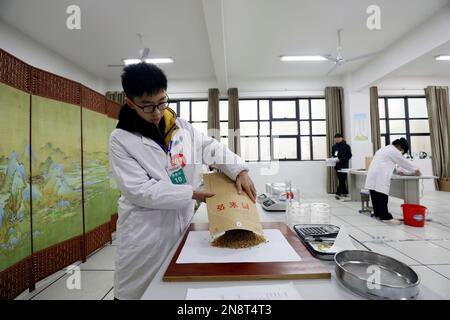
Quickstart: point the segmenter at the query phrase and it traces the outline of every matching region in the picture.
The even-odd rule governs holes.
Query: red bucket
[[[407,225],[417,227],[424,227],[425,223],[425,219],[427,208],[421,205],[415,204],[402,204],[401,206],[403,210],[404,223]]]

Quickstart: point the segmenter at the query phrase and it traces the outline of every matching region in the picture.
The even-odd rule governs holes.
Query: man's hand
[[[215,193],[206,192],[200,191],[194,191],[192,197],[192,199],[202,202],[206,202],[206,198],[212,197],[215,196]]]
[[[416,177],[417,176],[421,176],[422,174],[420,170],[418,168],[415,172]]]
[[[236,184],[238,192],[238,194],[241,194],[243,189],[245,191],[250,198],[255,204],[256,200],[256,189],[253,183],[253,182],[249,176],[247,171],[243,171],[238,174],[238,175],[236,179]]]

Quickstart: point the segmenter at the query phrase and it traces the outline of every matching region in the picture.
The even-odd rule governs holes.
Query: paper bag
[[[246,230],[251,231],[259,235],[263,235],[263,230],[255,204],[243,190],[241,194],[238,194],[236,186],[234,182],[222,173],[210,173],[204,175],[205,192],[212,192],[217,195],[206,199],[209,224],[209,230],[213,238],[215,238],[230,230]]]

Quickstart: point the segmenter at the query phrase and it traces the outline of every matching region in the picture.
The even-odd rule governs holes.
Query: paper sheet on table
[[[189,232],[187,239],[177,260],[177,264],[196,263],[235,263],[268,262],[298,262],[302,260],[301,258],[288,242],[282,233],[277,229],[267,229],[263,231],[267,242],[254,247],[238,249],[220,248],[211,246],[210,242],[211,238],[209,231],[193,231]]]
[[[311,244],[314,248],[317,251],[327,253],[336,253],[345,250],[355,250],[357,249],[349,235],[347,230],[346,230],[345,226],[341,226],[338,235],[335,240],[333,244],[325,243],[313,243]]]
[[[328,251],[329,252],[337,252],[335,253],[345,250],[355,250],[357,249],[349,236],[348,231],[347,231],[345,226],[341,226],[339,232],[333,245]]]
[[[337,163],[338,159],[339,158],[326,158],[325,161],[326,161],[326,165],[329,167],[335,167]]]
[[[205,288],[197,289],[188,288],[186,298],[186,300],[301,300],[302,298],[292,282],[287,284],[277,285],[242,286],[232,287]]]

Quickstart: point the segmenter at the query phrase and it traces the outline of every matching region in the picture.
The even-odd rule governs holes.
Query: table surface
[[[246,281],[223,281],[201,282],[163,282],[162,278],[177,248],[183,237],[182,236],[174,246],[144,294],[142,299],[162,300],[185,300],[188,288],[206,288],[257,285],[263,285],[284,284],[292,282],[304,299],[329,299],[338,300],[343,299],[345,300],[362,299],[361,297],[353,293],[341,285],[335,277],[334,266],[334,262],[323,261],[325,265],[331,273],[331,279],[307,280],[268,280]],[[266,213],[258,204],[257,206],[260,216],[261,222],[285,222],[285,213]],[[207,223],[207,214],[206,205],[202,204],[194,216],[193,223]],[[359,248],[364,249],[361,245]]]
[[[430,179],[439,179],[439,177],[435,176],[426,175],[418,176],[403,176],[394,174],[391,179],[406,180],[411,180]],[[367,175],[368,171],[364,170],[350,169],[346,170],[339,170],[339,172],[347,173],[351,174],[360,175]]]

